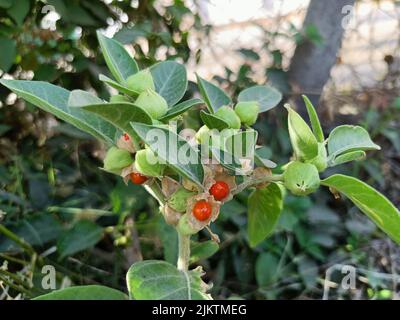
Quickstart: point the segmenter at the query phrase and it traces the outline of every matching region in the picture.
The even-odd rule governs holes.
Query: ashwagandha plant
[[[200,252],[213,251],[219,239],[208,227],[218,218],[220,207],[239,193],[247,189],[252,190],[248,200],[248,240],[253,248],[272,233],[282,210],[284,197],[287,191],[302,197],[314,192],[321,186],[328,187],[336,198],[343,194],[395,241],[400,243],[400,214],[398,209],[384,196],[362,181],[350,176],[335,174],[321,180],[319,175],[329,167],[364,158],[367,150],[380,150],[379,146],[372,142],[366,130],[358,126],[343,125],[336,128],[325,139],[316,111],[308,99],[304,96],[311,127],[290,106],[285,105],[288,112],[288,126],[293,152],[292,161],[280,167],[263,156],[263,147],[257,146],[258,132],[251,128],[259,114],[277,106],[283,98],[278,91],[268,86],[255,86],[240,92],[235,105],[225,92],[213,84],[197,76],[198,87],[203,100],[197,98],[181,102],[187,87],[186,69],[181,65],[171,61],[160,62],[145,70],[139,70],[138,65],[121,44],[98,33],[98,38],[107,64],[114,79],[101,75],[99,79],[119,92],[107,102],[90,93],[79,90],[69,91],[45,82],[9,80],[4,79],[0,82],[25,100],[104,141],[109,147],[104,163],[104,170],[122,177],[126,182],[141,185],[159,202],[161,212],[167,223],[175,227],[178,234],[179,245],[177,266],[161,261],[152,260],[135,263],[127,273],[127,285],[130,299],[212,299],[208,292],[210,286],[202,281],[203,271],[200,266],[190,271],[189,265],[197,260]],[[124,293],[102,286],[76,286],[38,297],[38,299],[74,299],[85,298],[128,299]],[[197,132],[185,128],[178,134],[176,128],[186,110],[203,105],[207,106],[199,113],[204,125]],[[191,236],[203,229],[208,230],[212,240],[196,244],[196,254],[191,255]]]

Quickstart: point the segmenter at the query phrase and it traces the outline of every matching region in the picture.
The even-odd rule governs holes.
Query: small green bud
[[[222,119],[229,124],[229,127],[233,129],[240,129],[241,125],[241,121],[240,119],[233,109],[228,106],[224,106],[217,110],[216,114],[214,115]]]
[[[315,165],[319,172],[321,172],[325,171],[328,165],[327,164],[327,152],[324,144],[322,143],[318,143],[318,155],[314,158],[306,162]]]
[[[164,98],[151,89],[148,89],[140,94],[136,101],[135,100],[135,105],[143,109],[148,112],[148,113],[152,118],[157,120],[166,114],[168,107],[167,103]]]
[[[257,120],[260,109],[259,105],[257,101],[242,101],[244,102],[239,102],[235,107],[235,111],[238,116],[243,124],[250,126],[254,125]]]
[[[122,149],[117,148],[115,147],[111,147],[108,151],[104,160],[104,169],[107,171],[117,171],[127,167],[133,163],[133,159],[132,159],[129,151]]]
[[[288,129],[291,142],[293,150],[297,160],[305,161],[310,160],[314,158],[318,155],[318,142],[314,134],[309,126],[299,114],[288,105],[285,105],[288,111]]]
[[[289,164],[286,169],[284,173],[284,184],[286,188],[296,195],[302,196],[307,195],[317,190],[320,185],[320,180],[318,171],[316,167],[312,164],[295,161]]]
[[[154,119],[153,119],[152,123],[154,124],[152,125],[164,125],[164,123],[158,120]]]
[[[195,136],[196,141],[200,144],[203,143],[205,143],[210,137],[210,129],[205,125],[203,125],[198,131]]]
[[[181,213],[186,212],[187,206],[187,199],[195,195],[195,193],[187,190],[185,188],[181,187],[174,193],[173,193],[168,201],[168,205],[173,209]]]
[[[124,102],[122,103],[131,102],[131,100],[127,97],[123,95],[118,94],[113,96],[110,99],[110,103],[119,103]]]
[[[142,150],[141,150],[136,153],[135,162],[135,167],[138,172],[146,176],[155,177],[161,177],[164,169],[164,165],[160,164],[159,160],[153,152],[149,149],[144,149]]]
[[[150,71],[147,69],[140,71],[135,74],[131,76],[126,80],[126,84],[128,88],[140,94],[146,90],[150,89],[155,90],[155,86],[154,83],[153,78]]]
[[[197,233],[199,231],[192,227],[188,220],[188,216],[189,215],[185,214],[180,218],[178,225],[178,230],[181,234],[186,235],[192,235]]]

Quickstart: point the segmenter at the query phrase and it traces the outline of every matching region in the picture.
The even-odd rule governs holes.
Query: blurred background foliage
[[[130,264],[141,259],[164,259],[174,263],[177,255],[175,231],[164,223],[155,202],[140,187],[126,186],[119,179],[100,170],[105,147],[85,134],[20,100],[0,86],[0,299],[17,299],[33,297],[45,291],[41,285],[43,265],[54,265],[57,271],[57,288],[78,284],[103,284],[125,290],[125,273]],[[325,189],[316,194],[305,198],[286,197],[284,211],[276,233],[253,250],[249,246],[246,233],[246,193],[241,194],[222,208],[220,218],[212,228],[221,238],[220,248],[214,255],[199,262],[205,267],[207,280],[214,284],[212,293],[215,298],[273,299],[278,298],[316,299],[327,298],[354,299],[358,298],[387,299],[399,297],[400,250],[348,202],[334,199]],[[188,65],[191,72],[202,63],[205,51],[210,49],[215,28],[201,15],[202,1],[161,1],[17,0],[0,0],[0,77],[48,81],[69,89],[86,89],[106,98],[111,94],[98,79],[98,74],[107,72],[96,38],[96,30],[102,29],[124,43],[143,68],[159,60],[172,59]],[[374,140],[382,146],[382,152],[370,154],[368,160],[344,167],[341,171],[364,178],[388,196],[398,208],[400,200],[400,104],[398,51],[384,53],[382,60],[388,67],[385,76],[372,87],[357,87],[339,91],[331,82],[326,87],[318,109],[326,130],[343,123],[361,124],[371,132]],[[293,48],[305,42],[318,46],[324,41],[315,26],[311,25],[302,28],[292,23],[282,23],[272,29],[257,25],[261,32],[261,46],[234,48],[238,63],[235,69],[224,65],[222,61],[212,60],[224,70],[212,79],[235,96],[245,87],[267,81],[281,90],[287,100],[296,95],[290,86],[287,72],[291,51],[279,49],[279,42],[283,39]],[[286,127],[286,113],[278,107],[261,118],[257,124],[261,143],[267,146],[272,160],[283,164],[290,158],[291,150]],[[339,265],[354,265],[357,269],[356,290],[346,290],[337,287],[342,279]],[[184,118],[187,126],[198,128],[199,120],[196,112],[191,112]],[[352,105],[358,112],[343,115],[337,105]],[[327,270],[333,270],[328,287],[324,281]],[[190,82],[188,96],[197,94],[195,85]],[[200,234],[200,240],[208,240],[208,234]],[[196,254],[204,258],[201,248],[197,248]]]

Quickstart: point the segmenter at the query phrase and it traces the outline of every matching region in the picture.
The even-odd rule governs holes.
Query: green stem
[[[8,229],[3,225],[0,224],[0,232],[8,238],[15,242],[29,254],[32,255],[36,254],[35,253],[34,249],[25,241],[17,236],[17,235]]]
[[[7,260],[24,266],[29,265],[29,262],[16,258],[15,257],[0,253],[0,257],[4,259],[5,260]]]
[[[157,182],[153,182],[152,184],[148,185],[145,186],[146,190],[161,204],[159,205],[164,205],[165,203],[165,199],[161,189]]]
[[[283,175],[269,175],[259,179],[250,179],[244,182],[238,186],[238,188],[232,193],[235,195],[250,187],[258,185],[263,183],[270,182],[283,182]]]
[[[12,280],[19,285],[24,288],[29,289],[30,286],[19,277],[15,274],[9,272],[5,270],[0,269],[0,274],[6,277],[7,277]]]
[[[185,235],[180,232],[177,230],[178,233],[179,251],[178,259],[177,264],[177,268],[182,271],[188,271],[190,255],[190,235]]]
[[[27,296],[29,297],[31,296],[30,292],[26,289],[17,285],[14,284],[7,279],[7,278],[0,275],[0,281],[4,283],[9,287],[13,289],[18,292],[23,293]]]

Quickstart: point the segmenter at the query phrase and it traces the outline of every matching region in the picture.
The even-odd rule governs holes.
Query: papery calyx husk
[[[216,182],[225,182],[229,188],[229,192],[228,196],[221,200],[222,203],[229,201],[233,198],[233,191],[237,189],[236,179],[234,175],[229,175],[223,168],[221,165],[212,165],[208,166],[204,166],[205,174],[204,185],[204,189],[208,191]]]
[[[110,103],[123,103],[132,102],[131,99],[123,95],[118,94],[116,95],[111,96],[110,101]]]
[[[142,70],[131,76],[126,80],[126,84],[128,88],[140,94],[141,93],[146,90],[150,89],[155,91],[155,87],[154,83],[153,78],[150,71],[147,69],[144,70]]]
[[[106,171],[115,172],[120,171],[124,168],[130,166],[133,162],[133,160],[129,151],[115,147],[111,147],[108,151],[104,160],[104,168]]]
[[[134,154],[136,151],[132,139],[129,135],[125,134],[120,137],[117,142],[117,147],[120,149],[126,150],[131,153]]]
[[[172,194],[176,192],[181,186],[179,182],[175,180],[168,176],[164,176],[161,181],[161,186],[162,192],[165,198],[170,198]]]
[[[134,104],[139,107],[145,110],[152,118],[157,120],[161,118],[161,117],[165,115],[168,109],[168,105],[165,99],[155,91],[151,89],[147,89],[141,93],[137,99]]]
[[[187,202],[189,198],[194,196],[196,194],[193,192],[189,191],[182,187],[181,187],[176,191],[174,192],[168,200],[168,204],[170,207],[178,212],[182,213],[186,211],[187,206]]]
[[[321,172],[325,171],[328,165],[328,158],[327,151],[325,147],[324,143],[318,143],[318,155],[314,158],[306,162],[315,165],[318,171]]]
[[[214,200],[213,196],[208,193],[202,193],[188,198],[187,205],[186,213],[189,226],[195,230],[199,231],[205,227],[205,226],[210,224],[210,222],[214,222],[218,217],[220,209],[221,203]],[[202,200],[207,201],[211,206],[212,211],[209,219],[204,221],[200,221],[195,218],[193,214],[193,209],[196,203]]]
[[[146,176],[153,177],[160,177],[163,175],[163,171],[165,167],[160,161],[154,153],[149,149],[144,149],[136,152],[135,161],[135,167],[138,172]]]
[[[187,214],[183,214],[179,220],[178,225],[178,232],[184,235],[193,235],[200,231],[202,229],[197,228],[191,223],[189,221],[189,215]]]
[[[252,178],[257,181],[258,180],[262,180],[269,176],[272,176],[272,172],[271,169],[264,167],[259,167],[255,168],[252,174]],[[255,187],[259,189],[262,189],[266,187],[271,183],[267,181],[263,182],[261,182],[256,185]]]
[[[227,106],[223,106],[217,110],[215,114],[215,115],[223,120],[228,124],[230,128],[235,129],[240,129],[241,125],[241,123],[240,119],[233,109],[231,107]]]
[[[304,196],[309,194],[315,191],[319,188],[320,184],[320,180],[319,175],[317,168],[313,165],[309,163],[304,163],[296,161],[289,164],[286,169],[283,175],[285,187],[289,190],[295,195]]]
[[[168,205],[163,206],[161,210],[162,213],[167,224],[175,226],[178,225],[179,221],[181,218],[182,214],[172,208],[167,204]]]
[[[260,109],[259,105],[257,101],[243,101],[238,103],[235,107],[235,111],[242,123],[248,126],[251,126],[256,123]]]

